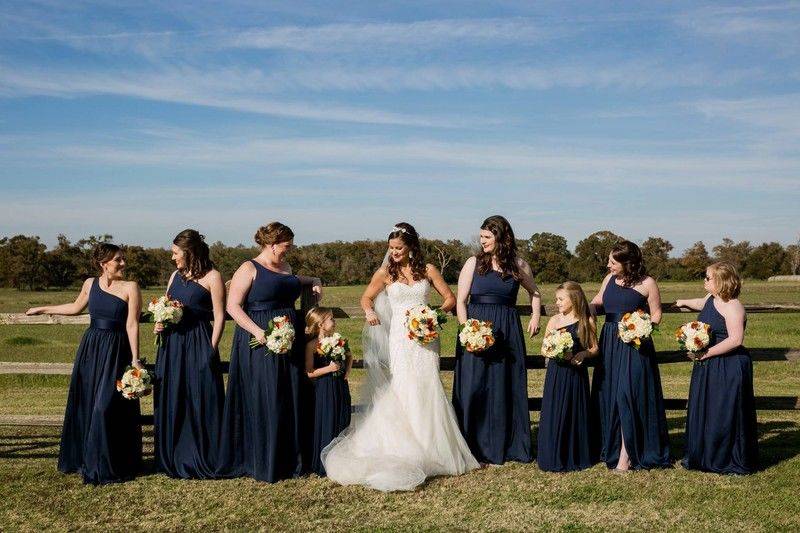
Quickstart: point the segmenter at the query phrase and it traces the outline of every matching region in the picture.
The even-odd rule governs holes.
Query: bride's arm
[[[426,264],[426,274],[431,283],[439,294],[441,295],[443,302],[440,309],[445,312],[450,312],[455,306],[455,296],[441,274],[435,266],[431,264]]]
[[[379,325],[380,321],[374,310],[374,300],[377,296],[385,287],[388,274],[386,267],[383,266],[374,273],[370,282],[361,297],[360,304],[365,313],[367,322],[371,325]]]

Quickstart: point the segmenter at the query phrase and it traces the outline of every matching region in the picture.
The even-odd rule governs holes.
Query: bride
[[[364,359],[367,376],[361,398],[366,404],[364,410],[353,418],[352,424],[323,450],[321,456],[328,477],[342,485],[361,484],[383,491],[412,490],[431,476],[458,475],[479,467],[461,434],[451,405],[445,395],[439,376],[439,341],[423,346],[408,338],[404,322],[406,309],[425,302],[431,286],[444,298],[442,309],[447,312],[455,306],[454,295],[436,268],[423,260],[418,234],[410,224],[398,223],[388,237],[389,248],[384,263],[374,275],[361,300],[367,319],[363,337]]]

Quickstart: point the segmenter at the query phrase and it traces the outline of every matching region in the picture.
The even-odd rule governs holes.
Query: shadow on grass
[[[759,441],[760,470],[764,470],[800,455],[800,425],[791,421],[771,421],[758,424],[758,432],[761,437]]]

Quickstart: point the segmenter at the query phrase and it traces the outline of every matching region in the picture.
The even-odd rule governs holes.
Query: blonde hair
[[[305,320],[306,325],[305,328],[305,334],[310,338],[319,336],[322,323],[328,318],[333,318],[333,311],[331,308],[323,307],[313,307],[307,312]]]
[[[256,243],[263,248],[270,245],[291,241],[294,237],[294,233],[289,227],[279,222],[275,221],[259,228],[255,234],[254,238]]]
[[[589,309],[589,305],[584,292],[580,284],[573,281],[566,281],[557,287],[556,291],[561,290],[565,292],[572,306],[573,312],[578,319],[578,338],[585,349],[590,349],[596,342],[596,328],[591,319],[591,314]]]
[[[722,300],[726,302],[732,299],[738,298],[741,290],[741,279],[734,265],[728,262],[721,261],[712,264],[707,267],[707,271],[713,279],[719,296]]]

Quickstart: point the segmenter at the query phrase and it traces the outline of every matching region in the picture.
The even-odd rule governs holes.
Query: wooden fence
[[[72,363],[0,363],[0,374],[42,374],[69,375],[72,370]],[[23,314],[0,314],[0,325],[25,324],[86,324],[90,321],[87,314],[73,317],[39,316],[28,317]],[[756,408],[760,410],[800,410],[800,396],[756,396]],[[800,361],[800,349],[772,348],[774,349],[750,349],[753,361],[773,361],[796,362]],[[745,305],[747,313],[800,313],[800,305]],[[19,425],[49,425],[57,422],[54,417],[4,417],[0,423]],[[659,364],[687,362],[686,353],[681,351],[659,351],[656,355]],[[361,318],[365,315],[360,308],[352,307],[335,307],[334,311],[336,318]],[[687,399],[673,398],[665,400],[665,407],[669,410],[686,410]],[[543,357],[535,356],[526,356],[526,365],[528,369],[545,369],[545,361]],[[445,371],[453,371],[455,367],[455,358],[451,356],[443,356],[440,361],[440,370]],[[688,311],[677,307],[672,303],[665,303],[662,307],[663,313],[679,313]],[[305,290],[301,300],[301,308],[305,309],[313,304],[313,296]],[[532,397],[528,399],[529,409],[533,411],[541,409],[541,397]],[[555,314],[555,308],[550,306],[542,306],[542,315]],[[520,305],[518,309],[521,315],[530,315],[531,307]],[[153,424],[153,415],[144,415],[140,418],[143,424]],[[222,362],[222,372],[228,373],[229,362]],[[354,361],[354,368],[363,368],[362,360]],[[594,366],[593,360],[586,360],[587,366]]]

